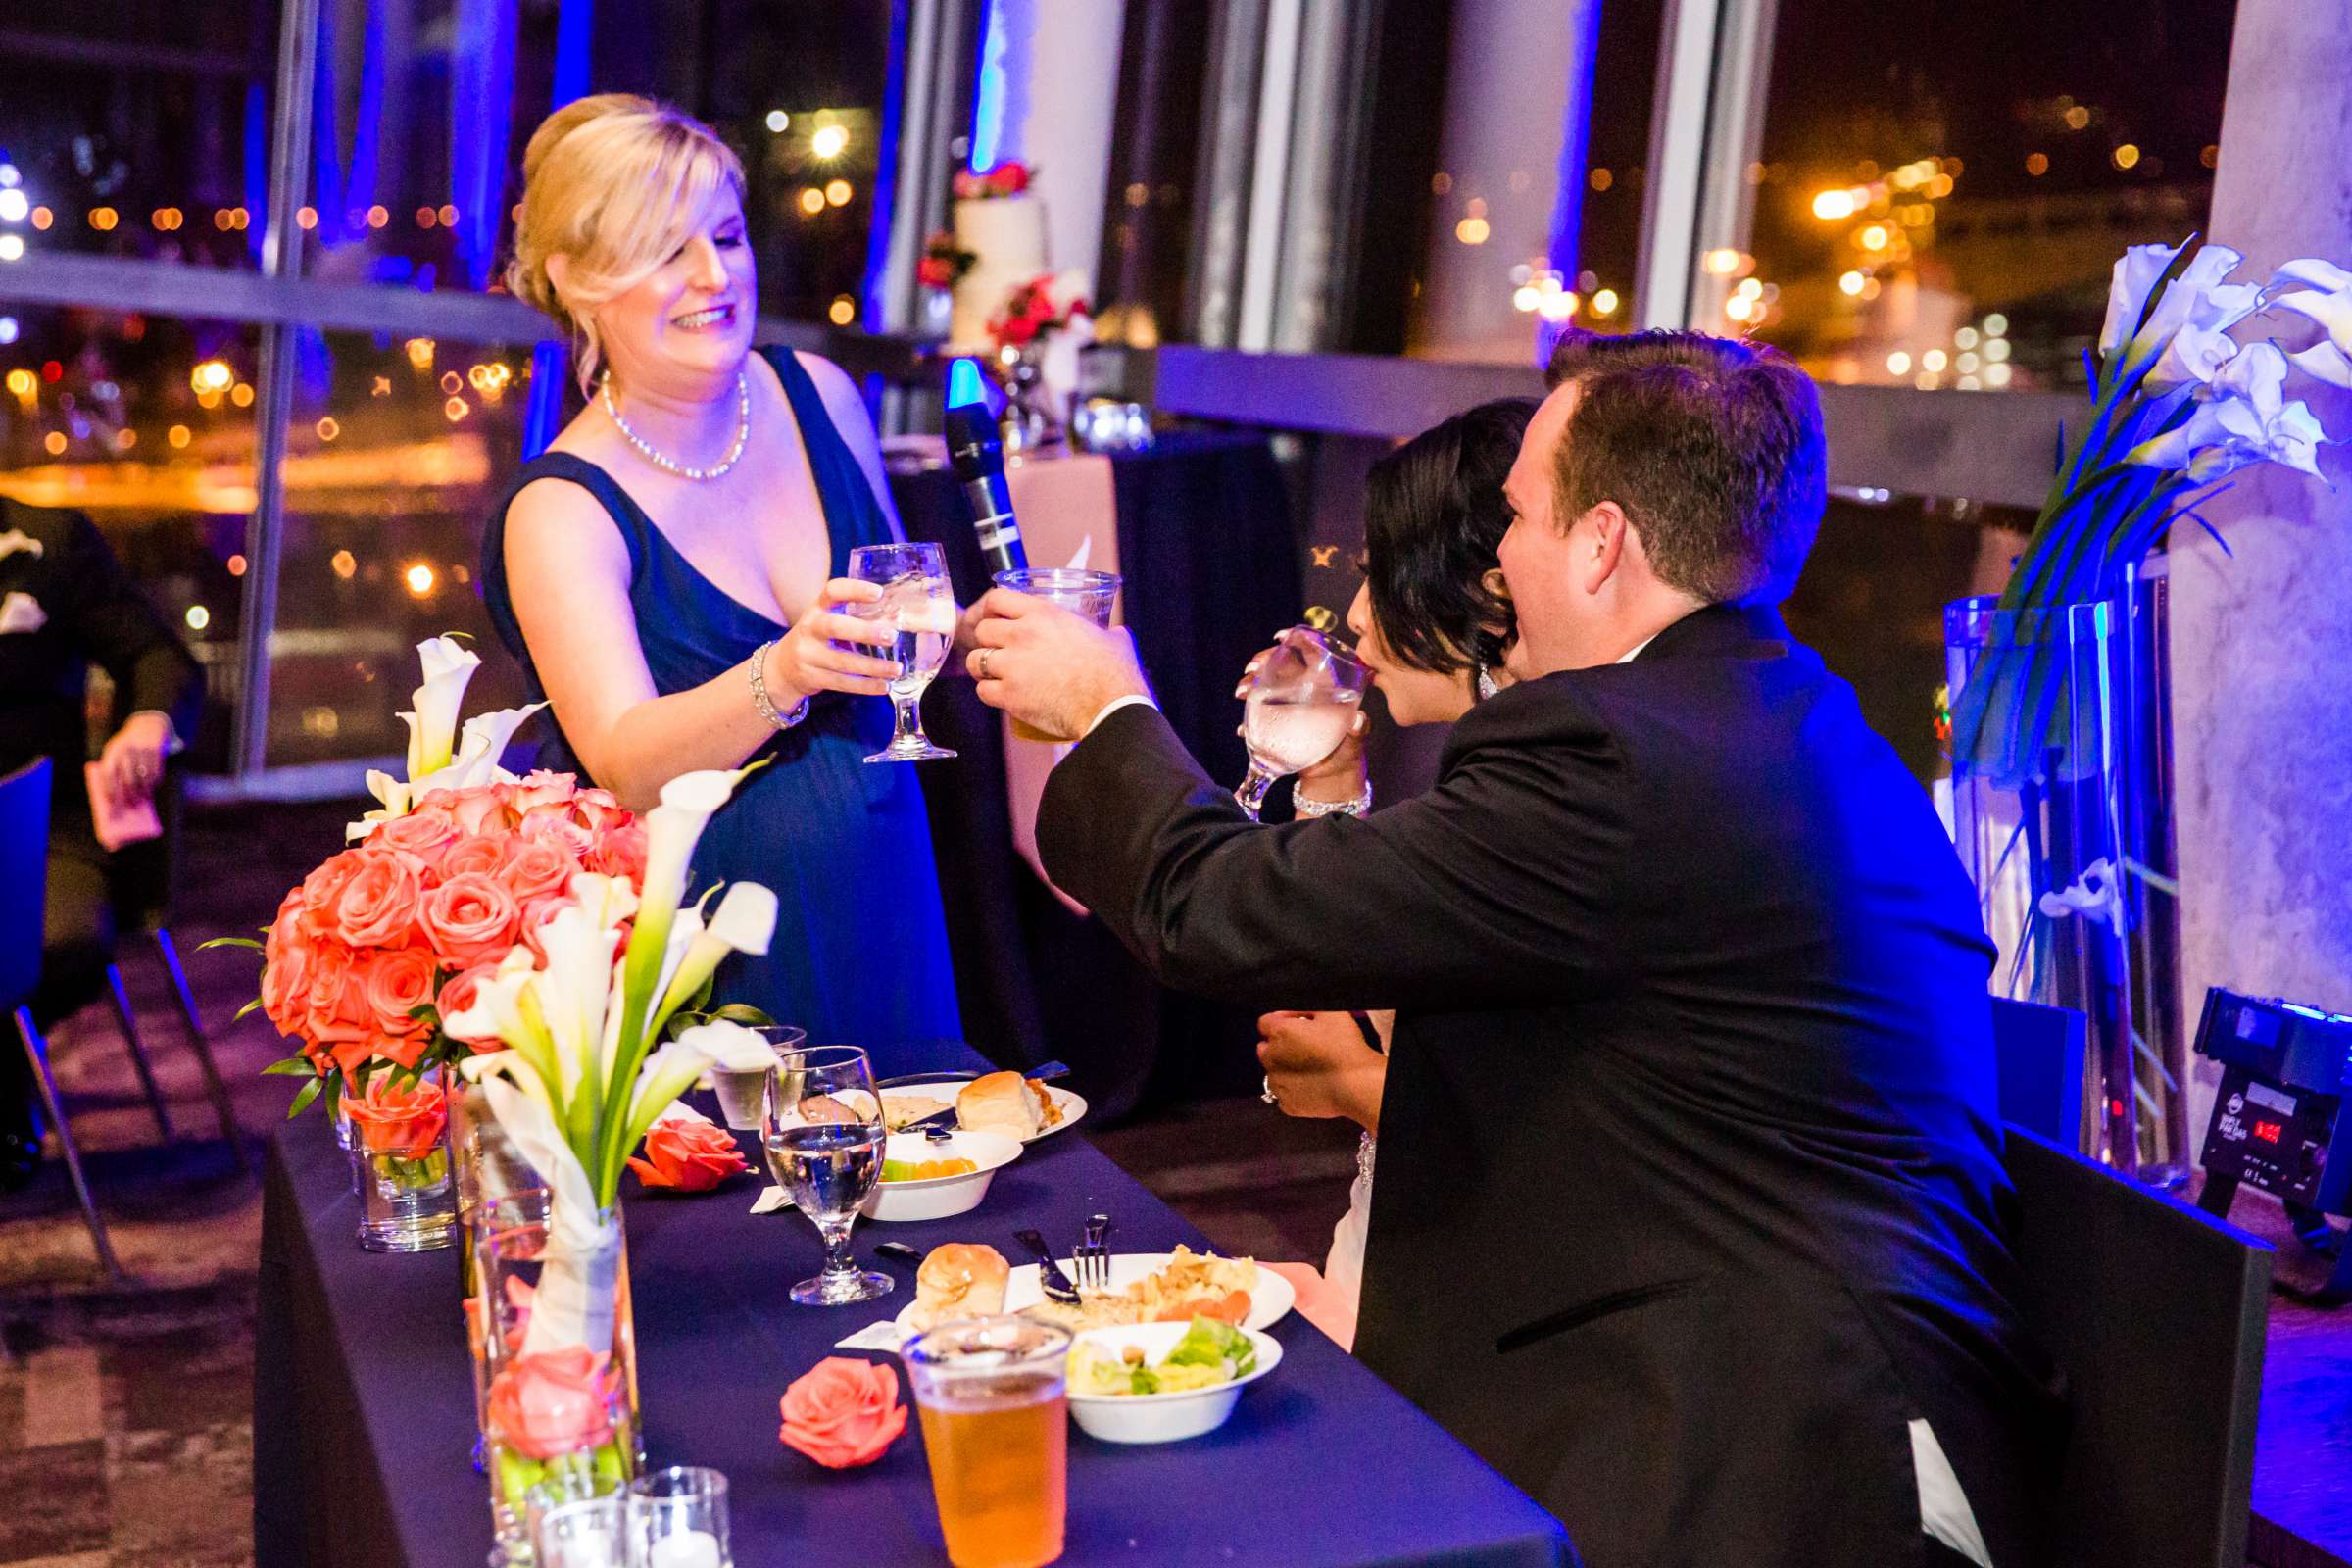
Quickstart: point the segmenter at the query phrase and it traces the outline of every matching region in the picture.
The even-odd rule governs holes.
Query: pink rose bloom
[[[356,950],[406,947],[416,933],[419,899],[423,892],[421,865],[415,858],[396,851],[364,849],[365,858],[358,872],[342,885],[332,915],[339,937]]]
[[[518,909],[513,895],[494,877],[476,872],[450,877],[424,897],[418,910],[417,922],[434,951],[449,967],[461,969],[503,958],[515,943]]]
[[[564,806],[574,797],[578,787],[574,775],[540,769],[532,772],[514,784],[502,787],[507,808],[518,817],[526,816],[535,808],[546,805]]]
[[[566,805],[545,804],[533,808],[518,820],[515,830],[518,835],[533,838],[543,838],[560,845],[575,857],[585,852],[594,837],[589,831],[576,825]]]
[[[341,1103],[368,1152],[420,1160],[434,1152],[447,1125],[447,1099],[442,1086],[427,1079],[396,1088],[391,1071],[376,1074],[362,1094],[345,1094]]]
[[[298,1035],[307,1017],[307,999],[312,981],[318,941],[302,923],[306,906],[301,888],[295,888],[286,895],[265,942],[265,964],[260,987],[265,1014],[282,1035]]]
[[[868,1464],[879,1458],[906,1429],[908,1411],[900,1401],[898,1373],[887,1364],[836,1356],[826,1358],[790,1386],[781,1400],[781,1442],[826,1467],[839,1469]]]
[[[502,785],[484,785],[461,791],[437,789],[428,793],[418,805],[422,808],[436,808],[447,811],[466,835],[500,834],[512,826],[514,818],[506,807]]]
[[[365,979],[357,956],[340,943],[320,942],[314,948],[310,986],[304,1000],[302,1036],[335,1056],[339,1064],[346,1064],[346,1049],[364,1042],[374,1026],[374,1012],[368,1003]],[[350,1059],[364,1062],[367,1054],[363,1051]]]
[[[442,856],[463,836],[456,820],[447,810],[437,808],[424,808],[379,825],[367,842],[368,847],[398,851],[415,857],[428,873],[437,871]]]
[[[415,1070],[434,1042],[431,1033],[421,1031],[406,1037],[382,1033],[371,1034],[366,1043],[370,1056],[409,1070]]]
[[[363,849],[349,849],[332,856],[305,878],[301,888],[305,910],[304,918],[313,936],[338,935],[334,912],[344,886],[356,876],[368,858]]]
[[[579,863],[565,845],[552,837],[519,834],[509,842],[505,858],[497,875],[519,905],[526,906],[533,900],[565,891]]]
[[[571,803],[571,813],[576,823],[594,832],[600,832],[612,825],[633,819],[632,813],[621,808],[615,796],[604,789],[591,787],[580,790]]]
[[[444,853],[439,867],[439,879],[444,882],[468,874],[496,875],[505,859],[509,842],[508,836],[502,832],[462,838]]]
[[[710,1122],[681,1119],[659,1121],[649,1130],[644,1143],[646,1158],[629,1157],[627,1164],[648,1188],[672,1188],[689,1192],[710,1191],[731,1176],[751,1168],[730,1132]]]
[[[378,1032],[405,1039],[428,1034],[425,1022],[411,1015],[412,1010],[433,1002],[438,975],[435,961],[429,950],[411,947],[372,955],[363,965],[366,994]]]
[[[648,835],[644,823],[634,818],[615,822],[604,828],[585,858],[586,868],[602,875],[625,878],[642,887],[647,858]]]
[[[488,1422],[495,1440],[531,1459],[547,1460],[600,1446],[612,1438],[606,1355],[576,1346],[517,1357],[501,1370],[493,1381],[488,1396]]]

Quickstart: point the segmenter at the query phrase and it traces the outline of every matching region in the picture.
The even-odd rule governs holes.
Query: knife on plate
[[[1015,1239],[1035,1255],[1039,1265],[1042,1291],[1048,1298],[1069,1305],[1081,1304],[1082,1298],[1063,1271],[1042,1235],[1036,1229],[1025,1229],[1014,1232]]]

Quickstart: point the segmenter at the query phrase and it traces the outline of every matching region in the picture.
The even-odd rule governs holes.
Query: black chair
[[[1993,1038],[1996,1055],[1998,1114],[2003,1122],[2023,1127],[2072,1152],[2080,1152],[2087,1021],[2079,1009],[2049,1006],[1996,997],[1991,999]]]
[[[2187,1204],[2147,1190],[2015,1125],[2007,1127],[2005,1161],[2022,1207],[2015,1248],[2024,1276],[2027,1318],[2065,1376],[2071,1415],[2048,1557],[2055,1568],[2244,1568],[2273,1251],[2271,1246]]]
[[[29,1004],[40,979],[44,936],[51,763],[44,758],[0,780],[0,885],[10,896],[0,900],[0,1007],[10,1012],[40,1097],[47,1125],[56,1134],[99,1259],[111,1279],[124,1277],[93,1197],[47,1060],[45,1042],[35,1025]]]
[[[121,848],[110,857],[109,885],[116,929],[115,947],[103,970],[107,996],[162,1137],[168,1142],[176,1136],[125,987],[120,956],[136,932],[153,943],[175,1001],[184,1031],[198,1062],[220,1128],[240,1169],[251,1174],[250,1158],[167,921],[175,902],[183,793],[178,767],[170,767],[157,793],[157,808],[165,831],[161,837]]]

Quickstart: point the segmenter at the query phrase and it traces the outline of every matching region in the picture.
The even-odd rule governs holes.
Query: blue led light
[[[950,408],[986,401],[979,369],[976,362],[967,358],[958,358],[951,362],[948,381],[947,404]]]
[[[996,165],[1004,131],[1004,99],[1006,94],[1005,62],[1006,41],[1002,0],[987,0],[982,27],[969,152],[969,169],[976,173],[985,172]]]

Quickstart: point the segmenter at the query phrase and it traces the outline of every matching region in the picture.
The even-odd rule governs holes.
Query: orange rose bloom
[[[886,1364],[837,1356],[826,1358],[789,1387],[781,1401],[781,1442],[828,1468],[849,1468],[873,1462],[881,1456],[905,1430],[908,1411],[900,1401],[897,1370]]]
[[[732,1175],[750,1168],[730,1132],[712,1123],[682,1118],[656,1122],[645,1139],[645,1159],[630,1157],[628,1164],[648,1187],[666,1187],[692,1192],[710,1190]]]

